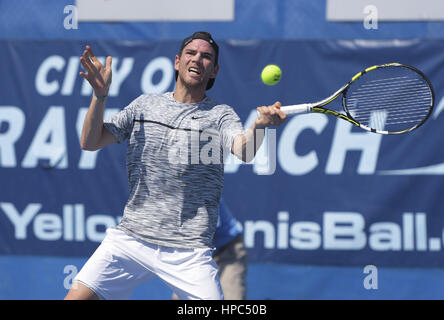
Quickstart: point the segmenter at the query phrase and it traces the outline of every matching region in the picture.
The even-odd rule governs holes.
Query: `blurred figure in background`
[[[242,300],[246,299],[246,284],[247,262],[247,251],[244,244],[242,230],[239,222],[233,216],[229,208],[222,197],[220,204],[219,216],[214,241],[214,245],[216,249],[214,255],[214,259],[219,269],[219,276],[224,296],[226,300]]]

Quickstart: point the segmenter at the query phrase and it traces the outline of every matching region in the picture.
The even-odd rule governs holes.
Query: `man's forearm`
[[[80,142],[82,149],[87,150],[96,150],[99,148],[100,142],[102,136],[103,128],[103,118],[106,101],[106,97],[99,99],[94,96],[91,101],[87,114],[85,118],[82,130]]]
[[[286,120],[286,115],[280,110],[281,104],[280,102],[276,102],[270,106],[262,106],[257,108],[259,115],[255,120],[252,126],[243,134],[237,136],[234,140],[231,152],[236,155],[240,159],[245,162],[249,162],[253,160],[263,141],[266,127],[280,125]]]
[[[255,121],[252,126],[243,134],[236,137],[233,143],[232,152],[235,155],[241,160],[245,162],[249,162],[253,160],[258,150],[262,144],[264,138],[265,132],[265,125],[258,125]]]

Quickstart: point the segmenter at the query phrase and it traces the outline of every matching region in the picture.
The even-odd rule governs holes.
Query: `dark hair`
[[[212,37],[210,33],[201,31],[200,32],[196,32],[183,40],[180,48],[179,55],[180,56],[185,46],[189,44],[192,41],[196,39],[201,39],[206,41],[211,45],[215,52],[215,66],[219,65],[218,64],[219,47]],[[215,81],[215,78],[210,78],[207,84],[206,90],[207,90],[211,89]],[[175,73],[176,81],[177,81],[178,76],[178,72],[176,69],[176,75]]]

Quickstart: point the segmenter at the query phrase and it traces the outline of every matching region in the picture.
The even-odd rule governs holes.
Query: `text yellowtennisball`
[[[273,85],[277,84],[280,80],[282,75],[282,72],[278,65],[271,64],[269,65],[268,65],[263,69],[261,74],[261,78],[264,84],[269,85]]]

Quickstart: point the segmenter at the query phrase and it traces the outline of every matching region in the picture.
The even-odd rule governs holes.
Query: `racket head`
[[[343,107],[348,117],[358,123],[360,127],[369,131],[382,134],[399,134],[411,131],[421,126],[430,116],[433,110],[435,98],[433,88],[429,79],[420,70],[408,65],[396,63],[371,66],[354,76],[343,92],[342,99]]]

